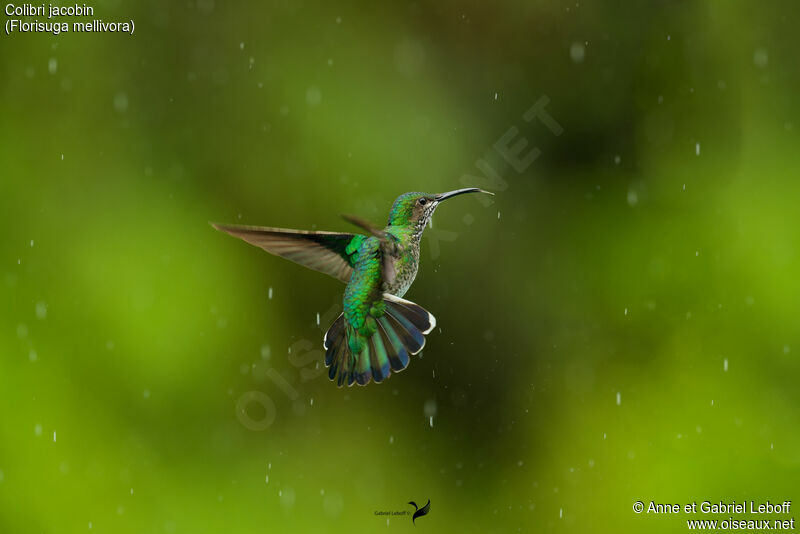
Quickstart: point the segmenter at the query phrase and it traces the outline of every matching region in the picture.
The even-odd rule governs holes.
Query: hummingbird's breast
[[[399,254],[390,258],[393,263],[395,275],[394,280],[390,281],[384,280],[384,284],[383,291],[397,296],[401,297],[406,293],[413,283],[417,273],[419,262],[419,247],[417,243],[412,243],[402,249]]]

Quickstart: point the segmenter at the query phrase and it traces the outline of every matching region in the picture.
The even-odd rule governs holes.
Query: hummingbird
[[[414,282],[419,266],[421,237],[434,212],[441,202],[466,193],[492,193],[476,188],[465,188],[438,194],[411,192],[400,195],[393,203],[386,228],[379,229],[369,222],[355,215],[341,215],[344,219],[363,230],[365,234],[301,230],[211,223],[214,228],[241,239],[270,253],[331,276],[346,283],[343,300],[343,310],[324,335],[325,364],[329,369],[328,376],[340,386],[365,385],[372,381],[379,383],[408,366],[412,355],[418,354],[425,346],[425,337],[436,325],[435,317],[418,304],[402,298]]]

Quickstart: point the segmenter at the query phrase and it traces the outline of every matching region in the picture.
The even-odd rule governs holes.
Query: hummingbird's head
[[[436,208],[442,201],[461,194],[478,192],[482,193],[493,194],[477,188],[466,188],[439,194],[431,194],[419,192],[411,192],[403,194],[396,199],[392,207],[389,218],[389,225],[411,227],[420,233],[431,218]]]

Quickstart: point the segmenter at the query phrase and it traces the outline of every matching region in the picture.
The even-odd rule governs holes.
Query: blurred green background
[[[444,531],[681,532],[690,516],[636,515],[631,503],[799,499],[800,211],[797,3],[641,2],[251,2],[197,0],[175,3],[102,0],[92,6],[104,21],[135,19],[136,34],[2,35],[0,159],[0,317],[0,533],[107,532],[119,533]],[[348,231],[342,211],[383,223],[394,197],[406,191],[446,191],[468,183],[497,190],[492,206],[465,196],[441,206],[424,240],[420,274],[408,297],[436,314],[440,328],[431,334],[423,356],[379,387],[338,389],[320,372],[322,334],[340,306],[343,285],[214,231],[208,221]],[[519,173],[492,146],[511,128],[542,154]],[[544,95],[562,135],[521,115]],[[431,499],[431,512],[414,527],[409,517],[375,516],[375,510],[403,511]],[[480,182],[479,158],[490,163],[500,180]]]

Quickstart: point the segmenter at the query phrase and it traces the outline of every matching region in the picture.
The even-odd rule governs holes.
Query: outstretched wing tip
[[[256,226],[222,224],[209,222],[214,228],[262,249],[314,270],[325,273],[346,283],[349,279],[352,272],[352,259],[348,247],[355,234],[332,232],[310,231]]]
[[[247,227],[215,222],[213,221],[209,221],[210,226],[211,226],[218,231],[226,233],[231,235],[235,235],[236,229],[245,230]]]

